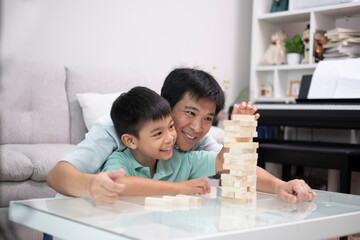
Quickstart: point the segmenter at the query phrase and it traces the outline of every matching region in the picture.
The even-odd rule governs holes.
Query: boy
[[[121,95],[113,104],[111,111],[111,118],[119,138],[128,147],[121,152],[116,151],[109,156],[104,164],[103,171],[112,171],[120,169],[124,169],[126,176],[119,179],[119,183],[125,183],[126,187],[121,195],[138,195],[181,194],[192,194],[196,193],[203,194],[209,192],[210,188],[206,180],[198,178],[214,175],[217,171],[221,171],[223,162],[222,155],[216,152],[206,151],[197,151],[183,152],[174,148],[177,137],[169,103],[162,97],[150,89],[143,87],[135,87],[128,92]],[[161,185],[163,181],[156,181],[144,183],[143,179],[137,177],[147,178],[172,182],[172,187]]]

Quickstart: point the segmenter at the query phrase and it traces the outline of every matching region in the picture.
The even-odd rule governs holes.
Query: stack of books
[[[323,55],[325,59],[334,59],[355,58],[360,57],[360,30],[351,29],[343,28],[336,28],[326,32],[325,35],[329,41],[323,45],[325,51]]]

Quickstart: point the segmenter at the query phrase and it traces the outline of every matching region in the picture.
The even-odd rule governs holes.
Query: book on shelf
[[[322,46],[325,48],[330,48],[340,46],[360,45],[360,37],[356,38],[351,38],[345,39],[338,41],[328,42]]]
[[[360,30],[355,29],[343,28],[337,28],[326,31],[324,35],[328,40],[323,46],[324,50],[323,58],[327,59],[352,58],[360,57]]]

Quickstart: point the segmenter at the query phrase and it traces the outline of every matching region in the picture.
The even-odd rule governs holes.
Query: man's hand
[[[90,185],[89,190],[91,197],[97,205],[110,205],[114,204],[117,199],[119,195],[125,188],[125,184],[118,183],[118,180],[125,175],[124,170],[121,169],[116,171],[102,172],[96,174]]]
[[[260,115],[259,113],[256,113],[257,109],[251,102],[245,103],[247,102],[242,102],[240,105],[236,104],[234,104],[233,111],[232,110],[232,115],[234,114],[238,114],[255,115],[255,120],[259,119]]]
[[[285,182],[279,185],[277,190],[276,193],[280,199],[284,200],[288,202],[293,203],[305,201],[311,201],[317,197],[317,194],[311,190],[311,188],[302,180],[295,179],[288,182]]]
[[[210,186],[206,180],[202,178],[198,178],[200,179],[196,179],[180,182],[177,183],[179,188],[179,194],[205,194],[210,193]]]

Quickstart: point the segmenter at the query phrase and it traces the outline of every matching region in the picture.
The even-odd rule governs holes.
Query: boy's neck
[[[146,158],[139,150],[133,149],[130,148],[130,151],[134,159],[141,165],[145,167],[149,167],[150,171],[151,178],[152,177],[153,177],[156,171],[157,159],[151,158]]]

